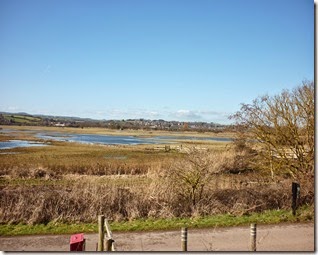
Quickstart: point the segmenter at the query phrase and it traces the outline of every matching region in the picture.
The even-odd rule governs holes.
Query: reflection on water
[[[199,140],[212,141],[229,142],[233,140],[231,138],[209,137],[180,136],[158,136],[149,138],[129,136],[107,135],[80,134],[63,134],[55,132],[53,133],[40,133],[35,136],[38,138],[49,140],[64,141],[73,142],[77,142],[89,144],[103,144],[126,145],[149,144],[159,144],[176,143],[172,140]]]
[[[31,147],[42,146],[46,146],[46,144],[39,142],[32,141],[16,140],[8,140],[10,141],[6,141],[0,142],[0,149],[10,149],[18,147]]]
[[[33,130],[35,137],[40,139],[47,140],[62,141],[71,142],[75,142],[87,144],[96,144],[119,145],[128,145],[151,144],[160,144],[175,143],[179,140],[195,140],[210,141],[229,142],[233,140],[231,138],[209,137],[182,136],[164,136],[146,137],[142,137],[114,135],[81,134],[66,133],[43,131],[38,132]],[[21,147],[42,146],[46,144],[38,142],[34,142],[18,140],[11,140],[4,142],[0,142],[0,149],[8,149],[17,147]],[[28,129],[22,132],[30,132]],[[7,130],[0,130],[3,131]]]
[[[82,134],[70,134],[64,135],[57,133],[40,133],[35,136],[38,138],[48,140],[63,141],[72,142],[76,142],[88,144],[102,144],[123,145],[127,145],[150,144],[158,144],[166,142],[164,141],[160,141],[160,139],[152,138],[141,138],[130,136],[124,136],[104,135]]]

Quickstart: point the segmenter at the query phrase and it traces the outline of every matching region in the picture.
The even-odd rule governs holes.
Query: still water
[[[233,140],[231,138],[209,137],[180,136],[157,136],[149,138],[138,137],[130,136],[106,135],[80,134],[67,134],[67,135],[59,133],[39,133],[35,137],[47,140],[54,140],[61,141],[76,142],[92,144],[117,144],[126,145],[149,144],[160,144],[175,143],[175,140],[199,140],[212,141],[229,142]]]
[[[71,142],[76,142],[88,144],[101,144],[124,145],[128,145],[149,144],[156,144],[163,143],[165,141],[154,138],[140,138],[132,136],[105,135],[85,134],[71,134],[51,133],[40,133],[34,136],[38,138],[48,140],[64,141]]]
[[[119,145],[127,145],[150,144],[159,144],[176,143],[176,140],[201,140],[212,141],[229,142],[233,140],[231,138],[209,137],[180,136],[162,136],[148,137],[146,138],[142,137],[114,135],[106,135],[86,134],[82,134],[51,132],[47,131],[43,132],[34,132],[34,137],[48,141],[49,140],[59,141],[74,142],[89,144],[96,144]],[[9,149],[19,147],[42,146],[47,145],[40,142],[34,142],[19,140],[9,140],[11,141],[0,142],[0,149]],[[5,133],[6,133],[6,130],[0,130]],[[24,132],[30,132],[28,129]]]
[[[46,144],[39,142],[32,141],[18,140],[8,140],[10,141],[6,141],[0,142],[0,149],[10,149],[18,147],[33,147],[42,146],[46,146]]]

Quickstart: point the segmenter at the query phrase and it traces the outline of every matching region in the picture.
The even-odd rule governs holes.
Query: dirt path
[[[261,225],[257,226],[257,251],[314,251],[314,223],[297,224]],[[248,251],[250,234],[249,226],[242,227],[197,229],[188,229],[188,251]],[[180,231],[157,231],[155,232],[142,232],[126,233],[112,232],[116,243],[117,251],[181,251],[181,235]],[[48,235],[46,236],[0,237],[0,250],[5,251],[69,251],[69,243],[70,235]],[[85,234],[86,242],[86,251],[95,251],[98,237],[97,234]]]

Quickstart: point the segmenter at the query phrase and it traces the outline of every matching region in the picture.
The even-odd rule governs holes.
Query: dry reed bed
[[[144,149],[120,148],[55,143],[55,146],[37,148],[17,149],[21,154],[0,155],[0,176],[8,175],[9,184],[0,185],[0,223],[25,223],[30,224],[47,223],[52,221],[69,223],[80,222],[95,222],[97,215],[104,214],[108,218],[116,221],[150,217],[158,218],[181,217],[191,217],[227,213],[238,215],[270,209],[285,209],[290,208],[291,201],[290,186],[283,183],[270,186],[265,182],[259,180],[263,177],[256,172],[257,180],[253,182],[258,186],[244,185],[252,180],[251,175],[245,174],[240,175],[224,174],[243,170],[247,167],[244,163],[244,153],[237,153],[232,150],[224,151],[202,151],[186,154],[171,152],[145,151]],[[206,179],[204,186],[194,204],[186,188],[180,192],[178,179],[168,182],[176,171],[179,166],[181,171],[186,169],[190,175],[198,168]],[[300,204],[313,203],[313,194],[305,194]],[[35,186],[30,182],[27,186],[22,183],[28,180],[35,180],[40,181]],[[119,181],[119,177],[114,177],[123,175],[132,181]],[[11,185],[10,181],[23,180],[19,185]],[[51,185],[45,185],[46,181],[51,181]],[[140,180],[136,176],[143,176]]]
[[[199,216],[216,214],[221,213],[230,213],[234,215],[244,214],[257,211],[258,212],[269,209],[285,209],[290,207],[290,191],[282,188],[276,188],[276,189],[263,187],[256,190],[251,188],[239,189],[229,189],[207,190],[204,195],[204,199],[200,200],[195,207],[183,197],[176,194],[170,194],[166,196],[158,195],[156,197],[151,185],[142,185],[123,188],[110,185],[98,185],[86,182],[87,183],[76,183],[67,187],[54,185],[50,186],[9,186],[1,188],[0,193],[0,223],[26,223],[30,224],[47,223],[53,221],[69,223],[80,222],[95,222],[97,215],[104,214],[110,219],[117,221],[122,220],[130,220],[138,218],[152,217],[157,218]]]
[[[209,136],[218,137],[235,137],[235,132],[207,132],[185,131],[177,131],[155,130],[132,130],[134,129],[120,130],[103,128],[93,127],[80,128],[66,127],[61,128],[61,127],[32,126],[10,126],[2,125],[0,128],[6,129],[8,129],[16,133],[23,133],[26,131],[30,131],[37,132],[42,131],[67,133],[84,134],[90,134],[113,135],[122,135],[142,137],[165,136],[188,136],[205,137]],[[0,134],[2,130],[0,129]]]
[[[28,178],[28,176],[32,176],[35,169],[44,169],[54,175],[77,174],[96,175],[100,176],[104,175],[125,174],[135,175],[146,174],[151,167],[182,157],[182,154],[172,151],[168,153],[161,151],[147,151],[141,147],[117,146],[105,146],[87,145],[59,142],[52,142],[54,146],[50,146],[38,148],[19,148],[6,150],[11,153],[14,152],[18,154],[0,154],[0,175],[10,175],[16,178]]]

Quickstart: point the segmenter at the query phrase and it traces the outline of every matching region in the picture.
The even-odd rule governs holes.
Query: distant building
[[[60,127],[65,127],[65,123],[59,123],[61,122],[57,123],[56,122],[55,126]]]

